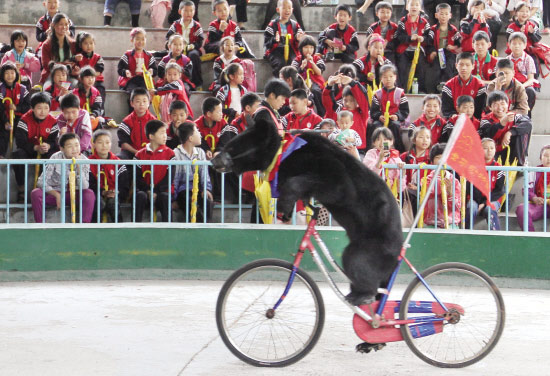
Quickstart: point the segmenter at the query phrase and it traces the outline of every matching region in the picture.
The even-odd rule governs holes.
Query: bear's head
[[[281,140],[276,127],[271,121],[259,120],[255,123],[229,142],[217,156],[211,160],[214,167],[218,172],[232,172],[239,174],[247,171],[264,170],[269,166],[281,144]]]

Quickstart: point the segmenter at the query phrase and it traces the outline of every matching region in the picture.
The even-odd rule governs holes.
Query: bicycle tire
[[[247,264],[234,272],[223,285],[218,297],[216,308],[216,320],[219,333],[223,341],[230,351],[240,359],[249,364],[260,367],[282,367],[295,363],[309,353],[318,341],[324,325],[325,315],[323,299],[317,285],[307,273],[298,268],[292,287],[272,317],[268,317],[267,311],[273,307],[283,293],[293,265],[286,261],[275,259],[262,259]],[[236,304],[244,307],[232,312]],[[311,307],[303,309],[308,303]]]
[[[445,321],[442,327],[443,332],[416,338],[410,330],[419,324],[400,325],[400,329],[404,340],[415,355],[429,364],[444,368],[459,368],[468,366],[477,362],[489,354],[498,342],[503,331],[505,319],[505,307],[501,293],[490,277],[485,272],[471,265],[460,263],[445,263],[431,266],[420,274],[441,302],[459,304],[464,310],[463,314],[455,308],[455,317]],[[435,302],[434,298],[424,286],[417,276],[409,285],[404,293],[400,308],[399,316],[401,320],[414,317],[414,314],[409,315],[409,302],[430,301]],[[412,330],[417,334],[427,326]],[[418,315],[426,316],[426,312]]]

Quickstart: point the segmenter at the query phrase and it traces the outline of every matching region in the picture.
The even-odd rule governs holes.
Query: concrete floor
[[[334,295],[326,285],[321,285],[327,313],[324,331],[318,343],[311,353],[298,363],[282,369],[257,368],[244,364],[230,353],[219,338],[215,322],[215,302],[222,283],[218,281],[95,281],[91,282],[48,282],[0,283],[0,375],[27,375],[68,375],[149,375],[345,375],[366,374],[370,376],[383,375],[475,375],[550,375],[549,290],[502,289],[507,311],[507,321],[501,340],[493,352],[481,362],[464,369],[448,370],[433,367],[416,358],[404,343],[392,343],[380,352],[363,355],[354,352],[354,347],[360,341],[352,330],[350,312]],[[396,296],[401,294],[405,286],[399,285],[395,288]]]

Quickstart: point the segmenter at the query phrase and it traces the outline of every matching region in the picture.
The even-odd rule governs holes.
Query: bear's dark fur
[[[384,181],[349,154],[319,135],[310,133],[305,133],[300,136],[308,143],[291,154],[280,164],[278,185],[280,194],[277,204],[278,211],[290,217],[296,201],[300,199],[306,202],[313,197],[323,204],[346,231],[350,241],[343,254],[343,268],[351,283],[351,292],[346,298],[354,305],[362,304],[376,297],[378,287],[385,287],[392,272],[395,268],[403,241],[403,237],[399,209],[395,199]],[[261,121],[252,126],[228,143],[220,154],[212,160],[215,168],[221,171],[232,171],[238,174],[253,170],[264,170],[268,167],[280,145],[281,139],[273,123]]]

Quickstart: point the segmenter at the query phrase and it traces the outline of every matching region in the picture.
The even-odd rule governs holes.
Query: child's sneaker
[[[328,51],[325,57],[325,61],[333,61],[334,59],[334,52],[330,51],[329,53]]]

